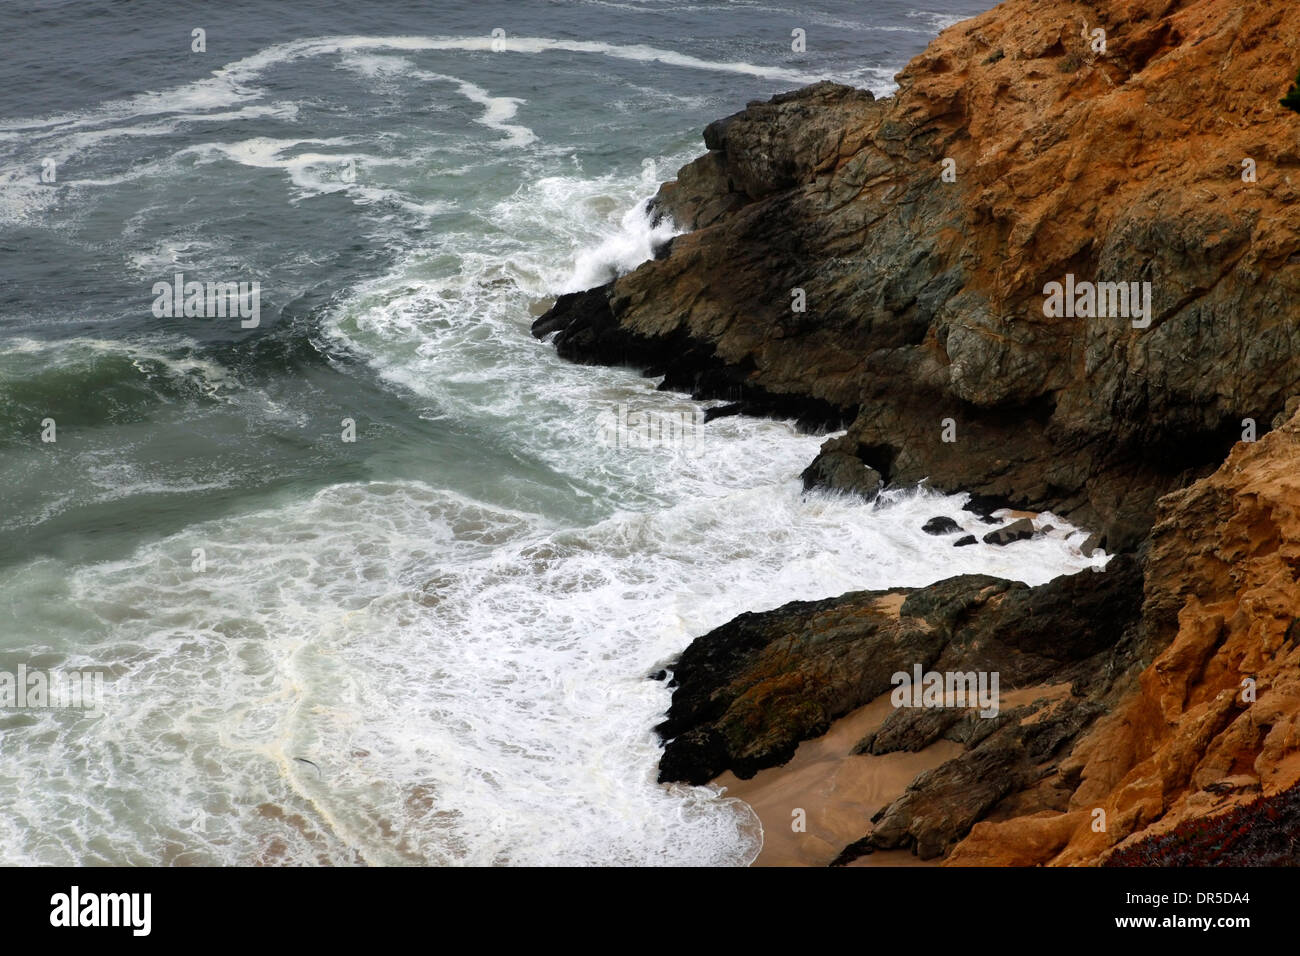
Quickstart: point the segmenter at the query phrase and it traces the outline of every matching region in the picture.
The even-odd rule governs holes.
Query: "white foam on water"
[[[410,52],[432,51],[487,52],[499,55],[575,52],[690,69],[746,75],[804,85],[825,77],[759,64],[713,61],[643,44],[630,45],[537,37],[506,37],[499,53],[491,36],[465,37],[395,36],[373,37],[349,35],[308,38],[275,44],[213,71],[211,76],[164,91],[154,91],[105,103],[90,111],[0,121],[0,141],[19,141],[47,135],[63,136],[72,131],[122,123],[146,117],[185,113],[188,118],[253,102],[265,94],[255,83],[266,71],[305,58],[386,50]]]
[[[935,30],[942,31],[971,17],[964,15],[956,15],[945,12],[923,11],[907,11],[906,16],[922,20],[931,28],[925,32],[929,33]]]
[[[802,496],[797,476],[822,439],[796,433],[787,423],[729,417],[707,425],[695,453],[604,447],[596,440],[602,417],[619,404],[695,415],[700,404],[654,391],[654,384],[625,371],[571,366],[528,340],[521,317],[529,295],[568,288],[595,263],[619,272],[631,266],[620,243],[605,240],[576,258],[581,270],[567,276],[547,266],[578,221],[597,234],[614,220],[607,202],[646,188],[636,179],[542,178],[492,212],[506,235],[531,234],[537,246],[504,245],[495,256],[459,235],[428,253],[431,259],[455,256],[459,265],[445,277],[428,277],[418,256],[343,307],[331,331],[401,386],[435,400],[455,420],[477,420],[486,432],[506,432],[521,456],[549,463],[597,498],[621,500],[622,510],[591,528],[559,530],[467,565],[445,565],[431,576],[434,607],[425,623],[404,598],[381,614],[408,623],[390,639],[395,653],[442,634],[432,661],[449,686],[423,690],[462,738],[425,726],[461,759],[420,793],[473,795],[436,823],[441,833],[429,848],[457,847],[479,862],[680,862],[686,831],[668,830],[659,816],[665,791],[692,815],[707,806],[732,843],[729,862],[743,862],[753,850],[752,822],[740,808],[715,799],[711,790],[653,787],[657,744],[641,734],[662,711],[666,699],[640,676],[669,660],[694,637],[742,612],[861,588],[920,585],[957,573],[989,573],[1040,583],[1059,573],[1103,565],[1104,558],[1084,559],[1077,548],[1081,533],[1047,515],[1057,532],[1004,550],[984,545],[960,549],[919,529],[930,516],[948,515],[975,532],[984,527],[960,508],[963,497],[894,491],[873,506],[845,496]],[[472,694],[490,702],[482,712],[465,714],[466,683],[487,672]],[[618,220],[622,230],[647,228],[640,203]],[[393,725],[409,729],[428,719],[417,710],[402,710]],[[369,618],[366,647],[376,648],[383,626]],[[481,845],[483,829],[502,836],[487,849]],[[468,636],[492,634],[490,653]],[[568,733],[560,755],[553,737]]]
[[[263,117],[293,121],[301,105],[290,101],[258,103],[267,93],[258,83],[268,71],[311,58],[339,55],[342,66],[368,78],[391,82],[397,77],[452,85],[459,95],[483,108],[475,121],[504,135],[493,146],[512,150],[538,142],[531,128],[515,121],[524,99],[496,94],[475,83],[452,75],[421,70],[407,57],[385,54],[430,52],[487,53],[497,56],[579,53],[676,68],[743,75],[800,86],[825,78],[865,84],[882,96],[892,90],[891,70],[863,67],[841,77],[820,76],[772,65],[708,60],[671,50],[645,45],[507,35],[500,44],[490,36],[464,37],[395,36],[371,37],[350,35],[302,39],[273,45],[215,70],[208,77],[170,89],[107,102],[93,109],[45,117],[0,121],[0,221],[9,224],[45,224],[70,188],[113,187],[158,173],[195,149],[136,165],[118,174],[78,177],[77,167],[104,144],[126,137],[166,137],[193,123],[227,123]],[[389,202],[423,218],[444,211],[442,205],[421,203],[396,191],[332,178],[327,163],[348,159],[326,155],[289,157],[247,155],[237,160],[253,165],[280,164],[304,195],[346,191],[360,203]],[[55,189],[39,180],[46,161],[55,162],[59,177]],[[235,159],[242,144],[216,144],[228,148]]]
[[[847,19],[807,8],[774,7],[759,5],[747,5],[746,9],[786,16],[794,26],[812,24],[846,31],[880,33],[903,32],[929,35],[932,31],[925,29]]]
[[[441,77],[456,84],[460,93],[468,99],[484,107],[484,111],[478,121],[488,127],[507,134],[504,145],[518,147],[529,145],[537,139],[536,134],[525,126],[508,123],[516,114],[520,105],[526,101],[519,98],[494,96],[484,89],[472,83],[452,77]]]
[[[516,116],[519,106],[527,102],[521,98],[496,96],[476,84],[455,76],[422,70],[409,58],[388,55],[351,53],[343,56],[340,65],[368,79],[376,81],[379,89],[392,89],[396,82],[414,80],[426,83],[442,83],[454,85],[459,95],[484,108],[477,121],[484,126],[505,133],[505,137],[494,144],[498,147],[522,147],[536,142],[538,138],[532,130],[524,126],[506,122]]]
[[[0,378],[38,373],[42,374],[85,365],[102,356],[125,356],[142,375],[154,374],[159,371],[175,379],[195,383],[206,395],[215,396],[230,386],[230,377],[226,369],[217,363],[189,356],[177,357],[166,353],[160,348],[129,341],[78,337],[62,339],[39,339],[18,336],[0,340]],[[173,336],[170,345],[177,350],[193,348],[196,343],[183,336]]]
[[[0,150],[0,224],[56,228],[62,220],[52,214],[61,209],[66,220],[70,210],[78,210],[77,190],[113,187],[170,172],[179,158],[189,151],[184,150],[153,160],[134,163],[120,174],[89,176],[80,171],[81,161],[104,144],[124,138],[161,138],[175,134],[183,124],[198,122],[228,122],[269,117],[292,120],[297,114],[297,105],[282,102],[248,107],[243,109],[209,114],[180,114],[163,121],[65,133],[61,128],[29,135],[13,134],[10,148]],[[54,163],[55,182],[47,183],[40,181],[48,160]]]
[[[737,61],[730,62],[706,60],[676,51],[640,44],[617,44],[600,41],[586,41],[540,37],[514,36],[508,34],[499,41],[491,36],[463,37],[392,36],[384,37],[342,36],[316,38],[279,45],[231,65],[226,71],[232,76],[259,72],[271,63],[298,57],[381,49],[414,52],[436,50],[452,50],[462,52],[488,52],[496,55],[565,52],[585,53],[638,62],[653,63],[688,69],[739,74],[803,84],[815,82],[822,77],[780,67]]]
[[[651,225],[643,202],[656,185],[638,175],[588,177],[575,172],[539,176],[483,212],[484,230],[477,234],[443,233],[407,256],[392,273],[362,285],[328,320],[324,330],[337,346],[361,355],[391,382],[428,399],[435,412],[455,421],[474,421],[486,430],[508,435],[512,447],[560,472],[581,478],[585,493],[614,495],[625,501],[665,500],[656,456],[597,446],[602,421],[623,402],[650,401],[693,422],[701,404],[655,392],[654,382],[623,370],[593,370],[558,360],[551,347],[528,335],[528,303],[597,284],[644,261],[654,245],[674,233],[670,220]],[[658,161],[656,168],[676,168],[677,156]],[[723,445],[707,453],[724,456]],[[723,431],[744,427],[728,422]]]
[[[10,759],[0,771],[0,860],[18,863],[208,863],[745,864],[761,844],[750,808],[709,788],[657,785],[658,742],[651,730],[669,704],[669,690],[646,676],[670,662],[695,637],[743,612],[865,588],[916,585],[977,570],[1033,582],[1104,561],[1081,557],[1072,528],[1010,546],[961,548],[919,531],[925,519],[943,513],[979,530],[958,497],[894,492],[872,505],[850,497],[802,494],[798,474],[822,442],[781,422],[732,417],[706,425],[694,449],[613,447],[599,442],[602,420],[619,404],[696,416],[701,406],[627,370],[571,366],[527,333],[529,301],[636,263],[648,228],[643,200],[654,188],[639,173],[590,177],[571,173],[539,176],[486,212],[481,235],[440,235],[337,307],[323,332],[449,417],[558,475],[606,516],[582,527],[478,502],[461,493],[412,481],[341,484],[258,511],[194,525],[115,562],[73,567],[46,558],[7,573],[4,596],[20,624],[0,642],[3,666],[41,654],[70,668],[104,667],[113,677],[104,717],[44,712],[3,718]],[[105,458],[94,475],[104,495],[152,478],[115,470]],[[193,548],[205,549],[207,569],[193,570]],[[270,163],[279,153],[270,146],[249,153]]]
[[[274,510],[197,525],[116,562],[75,569],[45,561],[20,571],[14,585],[39,596],[39,606],[18,609],[26,621],[76,613],[85,641],[77,652],[28,640],[26,655],[43,654],[67,669],[109,668],[112,679],[104,717],[40,713],[30,725],[6,728],[9,755],[0,791],[11,811],[0,823],[0,858],[14,863],[202,863],[743,864],[757,851],[758,838],[749,809],[707,787],[661,787],[653,782],[659,747],[650,729],[668,704],[668,690],[645,676],[671,660],[690,640],[740,612],[867,587],[919,585],[950,573],[984,570],[1038,582],[1059,571],[1094,566],[1059,536],[997,548],[954,548],[919,531],[922,520],[939,512],[972,522],[957,498],[913,492],[876,508],[842,496],[802,496],[785,455],[764,457],[764,442],[729,439],[750,455],[746,482],[660,510],[619,513],[588,528],[555,528],[539,517],[488,507],[418,483],[342,484]],[[194,547],[206,549],[207,570],[192,570]]]
[[[369,162],[389,164],[389,159],[368,154],[346,151],[331,153],[295,151],[306,145],[345,147],[352,144],[347,138],[328,138],[278,139],[267,137],[256,137],[237,142],[205,144],[188,148],[181,152],[197,155],[209,162],[215,154],[238,164],[254,168],[283,170],[301,195],[312,195],[366,188],[355,183],[357,166]]]
[[[123,234],[144,240],[147,244],[133,249],[126,257],[126,266],[142,278],[153,278],[196,267],[196,263],[217,261],[221,251],[221,243],[194,237],[170,237],[150,239],[138,235],[140,227],[132,223],[123,229]]]
[[[10,226],[40,224],[44,222],[50,210],[56,207],[60,198],[56,190],[47,185],[29,182],[0,181],[0,222]],[[0,177],[5,176],[4,172],[0,170]]]
[[[125,138],[167,137],[174,134],[186,123],[231,123],[253,119],[272,118],[289,121],[297,117],[299,104],[283,101],[212,113],[180,113],[146,123],[131,123],[103,128],[72,127],[81,131],[70,132],[60,125],[51,131],[38,131],[21,138],[15,147],[0,155],[26,157],[20,162],[0,168],[0,183],[39,183],[42,170],[41,163],[31,163],[29,153],[35,153],[41,161],[53,160],[58,167],[66,167],[69,160],[90,152],[109,141]],[[78,185],[115,185],[140,175],[139,171],[101,180],[69,177],[67,168],[62,168],[56,182]],[[142,119],[157,114],[135,114],[129,119]]]
[[[562,292],[580,291],[603,284],[621,274],[628,272],[652,256],[656,248],[681,231],[670,217],[665,216],[656,223],[646,213],[643,206],[631,208],[623,217],[618,230],[594,247],[579,254],[569,281],[561,288]]]

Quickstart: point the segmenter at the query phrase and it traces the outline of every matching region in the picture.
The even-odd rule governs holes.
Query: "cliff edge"
[[[1252,420],[1261,434],[1300,382],[1300,218],[1293,213],[1300,185],[1300,117],[1278,106],[1300,60],[1300,7],[1219,0],[1108,0],[1084,4],[1012,0],[947,30],[898,75],[898,95],[877,101],[867,92],[824,83],[756,104],[705,129],[706,152],[660,190],[655,207],[688,230],[651,262],[599,289],[563,298],[535,324],[539,336],[555,332],[561,353],[580,361],[631,364],[665,376],[664,387],[733,400],[749,411],[799,415],[812,424],[849,424],[847,435],[828,441],[806,481],[857,490],[927,479],[936,488],[998,496],[1027,509],[1048,509],[1101,532],[1108,551],[1134,549],[1149,529],[1158,497],[1212,471]],[[1044,290],[1051,282],[1078,293],[1055,310]],[[1086,302],[1085,284],[1112,283]],[[1136,290],[1126,315],[1117,294]]]

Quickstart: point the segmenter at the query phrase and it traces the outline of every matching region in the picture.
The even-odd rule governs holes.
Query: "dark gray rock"
[[[1091,557],[1094,552],[1102,545],[1102,536],[1097,533],[1091,533],[1080,546],[1081,553],[1086,557]]]
[[[989,68],[983,49],[971,64],[954,55],[917,58],[896,97],[877,101],[864,92],[826,82],[758,103],[707,127],[704,154],[662,187],[651,206],[689,230],[651,260],[601,290],[602,299],[562,298],[538,329],[575,326],[555,340],[562,353],[577,360],[638,366],[664,373],[664,386],[737,403],[748,414],[790,414],[829,429],[838,417],[848,429],[804,480],[869,496],[874,480],[842,456],[857,457],[890,485],[927,481],[941,491],[970,491],[1030,511],[1048,510],[1105,534],[1110,551],[1133,550],[1150,527],[1157,498],[1211,471],[1239,437],[1243,416],[1266,424],[1300,388],[1300,324],[1278,320],[1295,300],[1296,270],[1273,251],[1297,246],[1286,216],[1243,215],[1195,205],[1164,187],[1153,206],[1138,175],[1112,180],[1110,191],[1061,191],[1056,214],[1044,217],[1039,204],[1014,202],[999,164],[979,161],[985,140],[954,69],[969,83],[989,84],[982,101],[1030,102],[1014,88],[1023,76],[991,77],[994,71],[1029,68],[1010,56]],[[1158,277],[1149,329],[1111,318],[1047,318],[1042,288],[1069,272],[1082,276]],[[1018,169],[1042,197],[1057,188],[1056,169],[1037,152],[1090,142],[1065,75],[1037,70],[1034,83],[1062,86],[1048,111],[1019,117],[1036,131],[1006,131],[1036,145]],[[958,182],[938,182],[940,158],[968,151]],[[1286,203],[1260,189],[1241,201]],[[1252,238],[1253,222],[1271,233],[1268,243]],[[803,290],[805,311],[791,310],[795,289]],[[797,410],[799,401],[821,403],[813,415]],[[1100,234],[1075,224],[1104,221]],[[958,441],[942,438],[950,421]],[[950,45],[978,44],[953,35]]]
[[[841,453],[832,453],[819,456],[801,475],[805,491],[817,487],[827,487],[846,493],[859,495],[868,500],[873,499],[884,484],[881,475],[854,456]]]
[[[1134,560],[1120,556],[1103,571],[1059,577],[1037,588],[982,575],[958,576],[921,589],[855,592],[825,601],[792,603],[768,612],[744,614],[692,642],[673,667],[673,704],[658,731],[667,743],[660,764],[660,781],[707,782],[727,769],[744,778],[790,759],[800,741],[823,734],[833,720],[893,689],[890,676],[919,664],[923,670],[998,671],[1002,688],[1081,679],[1100,666],[1094,659],[1114,646],[1139,612],[1143,580]],[[886,597],[904,596],[900,611]],[[930,731],[907,731],[925,737]]]
[[[963,531],[962,527],[954,520],[945,516],[937,516],[928,520],[922,527],[923,532],[932,535],[941,535],[959,533]]]
[[[1035,534],[1035,529],[1031,519],[1021,518],[1003,527],[988,533],[982,539],[984,543],[1003,546],[1013,542],[1032,538]]]

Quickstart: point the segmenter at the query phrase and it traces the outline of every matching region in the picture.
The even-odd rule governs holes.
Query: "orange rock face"
[[[1257,442],[1238,444],[1217,473],[1163,499],[1150,542],[1143,621],[1148,645],[1166,645],[1141,674],[1136,688],[1077,745],[1070,759],[1081,775],[1067,814],[1046,814],[978,824],[945,862],[961,865],[1097,864],[1117,847],[1264,795],[1274,795],[1300,782],[1300,414]]]
[[[942,155],[956,161],[957,185],[969,212],[961,234],[946,235],[942,255],[963,261],[968,282],[961,296],[981,295],[989,307],[966,310],[940,347],[954,393],[977,406],[1024,403],[1049,394],[1055,403],[1047,430],[1058,446],[1111,430],[1121,443],[1136,432],[1116,422],[1132,407],[1151,419],[1151,438],[1171,423],[1188,433],[1214,427],[1214,408],[1267,420],[1297,381],[1273,341],[1291,341],[1300,322],[1295,270],[1300,254],[1295,208],[1300,188],[1300,126],[1276,101],[1300,66],[1300,6],[1216,0],[1112,0],[1100,3],[1030,3],[1013,0],[949,29],[902,73],[894,112],[901,121],[937,131]],[[1071,273],[1082,279],[1150,278],[1156,286],[1153,326],[1140,330],[1110,321],[1051,321],[1036,308],[1044,285]],[[1160,483],[1147,474],[1127,488],[1092,486],[1093,509],[1104,519],[1118,513],[1121,530],[1133,527],[1122,501]],[[1264,309],[1231,305],[1230,287],[1252,278],[1284,285]],[[1283,392],[1255,386],[1237,358],[1252,352]],[[878,444],[888,436],[866,428],[861,442]],[[1205,418],[1179,405],[1193,395]],[[1033,484],[1021,475],[1007,487]],[[1168,252],[1185,243],[1187,256]]]
[[[1124,230],[1139,230],[1144,219],[1204,221],[1208,248],[1230,241],[1264,268],[1281,266],[1296,250],[1295,218],[1286,214],[1300,187],[1300,142],[1292,115],[1278,109],[1279,79],[1293,77],[1300,62],[1300,8],[1286,4],[1240,3],[1235,0],[1150,0],[1040,4],[1012,1],[949,29],[899,76],[904,116],[940,125],[954,134],[944,153],[954,158],[973,207],[972,224],[998,226],[977,231],[979,266],[971,270],[996,298],[1010,299],[1033,290],[1085,259],[1098,241]],[[1104,29],[1105,53],[1081,34]],[[1243,181],[1246,159],[1254,160],[1255,182]]]

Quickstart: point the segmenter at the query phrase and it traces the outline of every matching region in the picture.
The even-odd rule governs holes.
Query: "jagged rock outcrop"
[[[847,435],[829,441],[804,480],[871,494],[882,480],[979,491],[1098,528],[1109,551],[1135,548],[1150,527],[1158,497],[1214,470],[1251,417],[1262,432],[1300,382],[1300,220],[1293,213],[1300,186],[1300,118],[1277,104],[1300,60],[1300,8],[1285,4],[1240,4],[1226,0],[1107,0],[1086,4],[1011,0],[947,30],[900,74],[898,95],[878,101],[865,92],[825,83],[759,103],[707,127],[707,152],[661,189],[655,204],[689,230],[653,260],[594,293],[563,299],[536,324],[539,335],[556,330],[561,351],[579,360],[633,364],[666,376],[664,386],[731,399],[750,412],[800,415],[809,426],[852,420]],[[1073,318],[1045,316],[1043,288],[1071,274],[1081,281],[1151,282],[1152,313],[1145,329],[1123,316]],[[1105,30],[1105,53],[1093,49],[1096,29]],[[1256,181],[1242,180],[1249,159]]]
[[[1261,796],[1274,796],[1300,783],[1300,418],[1298,414],[1256,443],[1239,443],[1217,473],[1163,499],[1150,542],[1138,654],[1151,660],[1116,708],[1079,741],[1060,769],[1074,789],[1063,812],[1032,821],[1014,818],[978,823],[948,859],[955,864],[1089,864],[1193,820],[1214,816]],[[1054,838],[1043,840],[1042,828],[1050,828]]]
[[[1004,766],[1004,781],[1011,787],[1020,771],[1038,776],[1035,765],[1053,754],[1099,711],[1086,698],[1104,699],[1112,676],[1132,663],[1133,646],[1123,638],[1138,616],[1142,580],[1134,560],[1119,556],[1103,571],[1064,576],[1037,588],[988,576],[965,575],[916,590],[857,592],[818,602],[796,602],[762,614],[745,614],[694,641],[673,668],[674,702],[658,732],[668,741],[660,765],[660,780],[704,783],[728,769],[743,778],[789,760],[799,742],[825,732],[831,721],[891,690],[891,675],[901,671],[998,672],[1001,691],[1044,684],[1076,684],[1078,702],[1045,710],[1031,735],[997,734],[1007,714],[959,722],[961,711],[901,710],[876,739],[874,752],[919,748],[942,736],[972,745],[971,762],[995,761]],[[936,777],[936,784],[965,769],[966,759]],[[945,848],[956,836],[948,832],[939,845]],[[886,744],[889,734],[909,742]],[[977,809],[965,828],[981,816]]]
[[[1240,442],[1216,473],[1162,499],[1157,522],[1140,557],[1118,556],[1101,572],[1084,572],[1032,587],[970,575],[912,591],[863,592],[738,618],[693,642],[676,668],[673,706],[660,731],[667,739],[660,778],[702,782],[729,768],[742,778],[789,759],[799,741],[824,733],[832,720],[890,690],[889,676],[918,662],[926,671],[1000,670],[1004,697],[1009,688],[1069,683],[1069,694],[1007,707],[991,719],[953,708],[897,709],[855,748],[861,754],[919,751],[940,738],[964,744],[964,753],[916,777],[905,793],[864,823],[864,837],[844,849],[837,863],[877,850],[905,848],[956,865],[1079,865],[1109,861],[1139,862],[1185,852],[1204,862],[1216,860],[1204,834],[1230,833],[1236,846],[1277,846],[1246,833],[1249,816],[1218,817],[1259,798],[1293,793],[1300,782],[1300,403],[1291,401],[1295,414],[1258,442]],[[1203,847],[1159,837],[1172,831],[1197,838]],[[1293,798],[1276,804],[1290,814]],[[1258,818],[1264,828],[1282,818]]]

